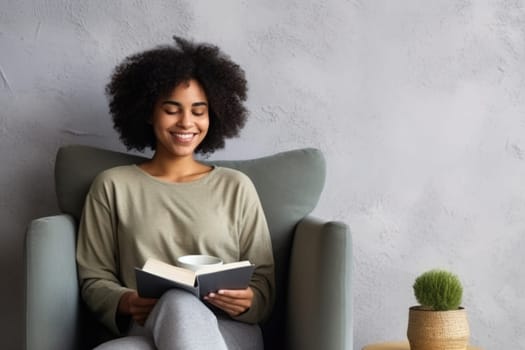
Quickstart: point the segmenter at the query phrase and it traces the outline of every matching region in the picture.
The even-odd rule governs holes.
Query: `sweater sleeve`
[[[101,322],[113,332],[119,335],[120,331],[117,322],[117,310],[119,301],[122,295],[131,289],[124,287],[118,277],[119,273],[116,235],[117,221],[110,209],[111,204],[107,199],[111,197],[104,194],[104,186],[99,182],[95,181],[86,200],[79,228],[79,233],[77,243],[77,264],[82,298],[97,318]]]
[[[257,193],[252,183],[248,179],[248,199],[242,213],[242,217],[239,223],[240,227],[240,244],[241,260],[248,260],[256,266],[250,285],[254,293],[254,298],[251,307],[245,312],[235,318],[236,320],[251,323],[257,323],[265,320],[269,317],[275,298],[274,265],[271,241],[268,227],[264,213]]]

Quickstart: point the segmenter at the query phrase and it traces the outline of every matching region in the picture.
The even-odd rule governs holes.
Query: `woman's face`
[[[205,137],[209,127],[208,103],[205,92],[199,82],[192,79],[177,86],[166,96],[159,99],[155,105],[152,119],[152,123],[157,142],[156,148],[156,152],[166,153],[174,157],[182,157],[193,156],[195,150]]]

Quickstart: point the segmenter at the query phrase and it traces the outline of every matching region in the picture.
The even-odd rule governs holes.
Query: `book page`
[[[220,265],[217,265],[206,267],[201,268],[195,272],[195,275],[200,275],[207,274],[220,271],[224,271],[233,269],[241,267],[253,265],[247,260],[243,260],[245,261],[234,262]]]
[[[196,275],[193,271],[175,266],[152,258],[149,258],[146,262],[142,270],[170,280],[177,281],[177,282],[191,286],[194,286],[195,282],[195,275]]]

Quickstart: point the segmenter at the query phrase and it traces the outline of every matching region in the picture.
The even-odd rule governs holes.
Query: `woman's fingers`
[[[236,316],[244,312],[247,308],[239,305],[227,303],[223,301],[219,300],[213,300],[209,298],[206,300],[211,304],[221,309],[231,316]]]
[[[236,316],[244,312],[249,308],[250,308],[253,300],[253,292],[250,288],[242,290],[221,290],[216,293],[211,293],[203,299],[209,302],[213,305],[220,308],[226,312],[231,316]]]
[[[139,297],[136,291],[128,292],[123,295],[119,303],[119,313],[130,315],[133,319],[135,321],[141,325],[143,325],[149,314],[156,303],[158,299],[144,298]]]

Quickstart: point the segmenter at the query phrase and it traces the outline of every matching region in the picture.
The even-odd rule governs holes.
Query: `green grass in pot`
[[[415,297],[422,307],[422,308],[435,311],[445,311],[458,309],[462,300],[462,293],[463,291],[461,283],[457,276],[445,270],[434,269],[426,272],[417,277],[413,286]]]

